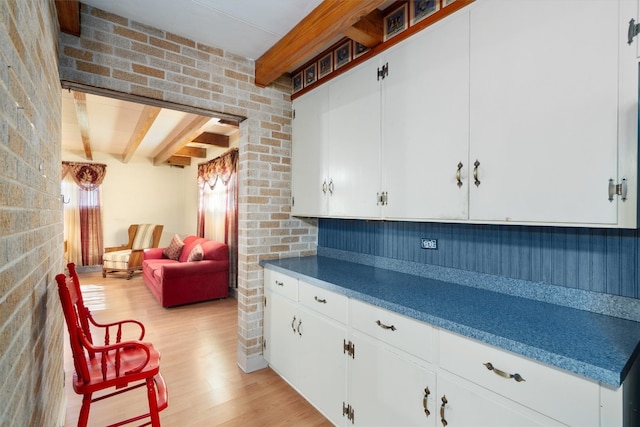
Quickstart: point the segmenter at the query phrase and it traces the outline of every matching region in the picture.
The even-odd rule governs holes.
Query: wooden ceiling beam
[[[190,157],[178,156],[172,156],[163,163],[168,164],[170,164],[169,165],[182,167],[191,165],[191,159]]]
[[[225,135],[217,134],[209,132],[204,132],[194,138],[191,142],[204,144],[211,145],[224,148],[229,148],[229,136]]]
[[[152,126],[160,112],[162,108],[150,106],[145,106],[141,112],[139,119],[122,156],[122,162],[127,164]]]
[[[319,52],[361,19],[388,0],[360,0],[356,1],[334,0],[324,0],[307,16],[288,33],[258,59],[255,64],[255,84],[264,88],[285,73],[304,62],[309,56],[309,52]]]
[[[79,37],[80,35],[80,8],[78,0],[55,0],[55,4],[57,12],[60,31],[66,33]]]
[[[210,117],[194,115],[187,115],[178,125],[170,135],[162,142],[161,147],[157,155],[154,156],[153,161],[156,166],[164,163],[170,158],[179,150],[194,139],[198,135],[202,133],[201,128],[212,119]]]
[[[372,48],[382,43],[384,39],[384,30],[383,21],[384,17],[383,12],[378,9],[374,9],[374,10],[351,27],[345,30],[344,35],[349,38],[369,48]]]
[[[86,101],[86,94],[82,92],[72,91],[73,95],[74,103],[78,125],[80,129],[81,137],[86,158],[89,160],[93,160],[92,156],[89,132],[89,122]]]
[[[178,156],[192,157],[201,158],[206,158],[207,153],[207,149],[206,148],[186,146],[176,152],[175,155]]]

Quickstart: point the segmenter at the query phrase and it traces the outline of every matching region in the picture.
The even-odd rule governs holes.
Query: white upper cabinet
[[[380,208],[376,201],[376,192],[380,192],[380,90],[375,61],[367,61],[329,83],[329,174],[330,212],[333,216],[364,218],[377,218],[380,214]]]
[[[380,214],[380,206],[376,201],[376,192],[380,192],[380,89],[377,79],[375,62],[368,61],[326,84],[294,100],[292,172],[292,214],[303,216],[328,216],[362,218],[377,218]]]
[[[294,101],[296,116],[293,123],[293,215],[327,216],[349,218],[635,228],[637,224],[638,112],[638,37],[628,44],[629,21],[638,17],[638,0],[517,0],[478,0]],[[387,67],[388,75],[378,78],[381,67]]]
[[[635,126],[619,127],[619,115],[632,113],[637,117],[637,66],[632,48],[625,48],[624,23],[621,19],[618,2],[608,0],[592,1],[568,0],[559,2],[483,0],[471,8],[470,139],[470,162],[478,161],[477,173],[478,185],[472,185],[470,191],[470,220],[479,221],[592,224],[597,225],[618,225],[618,210],[636,203],[635,195],[626,203],[616,196],[611,203],[608,196],[609,179],[615,185],[625,177],[618,174],[619,143],[626,144],[637,139]],[[636,72],[631,83],[618,78],[627,78],[625,67]],[[632,3],[623,1],[623,7]]]
[[[321,216],[327,214],[328,172],[328,146],[327,142],[328,128],[328,86],[324,85],[292,101],[294,113],[292,135],[292,214],[303,216]]]
[[[400,45],[386,52],[386,61],[389,71],[383,82],[383,148],[382,189],[387,193],[388,201],[383,214],[388,219],[468,219],[468,204],[469,68],[469,13],[463,10],[415,35]],[[460,168],[460,187],[456,178]]]

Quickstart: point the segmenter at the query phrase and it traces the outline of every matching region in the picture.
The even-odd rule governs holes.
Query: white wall
[[[121,245],[127,242],[127,230],[130,224],[139,223],[155,223],[164,225],[160,246],[167,246],[175,233],[183,236],[196,233],[198,201],[197,172],[197,163],[193,162],[191,166],[183,168],[171,167],[167,165],[154,166],[150,158],[135,156],[126,164],[111,154],[93,152],[93,162],[107,164],[107,171],[101,190],[101,198],[103,206],[104,247]],[[62,150],[62,161],[87,162],[83,154]]]

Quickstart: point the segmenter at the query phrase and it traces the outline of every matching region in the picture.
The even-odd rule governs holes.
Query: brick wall
[[[57,56],[58,25],[52,0],[5,0],[0,3],[0,426],[62,426],[64,412],[63,369],[63,336],[64,326],[54,278],[62,269],[62,205],[60,199],[60,127],[61,119]]]
[[[62,34],[60,38],[60,79],[97,87],[187,105],[247,118],[240,124],[239,153],[239,192],[238,363],[246,372],[262,367],[262,269],[258,264],[261,259],[303,255],[315,253],[317,230],[315,219],[307,222],[290,217],[290,174],[291,124],[290,79],[283,77],[265,89],[254,85],[254,62],[212,46],[208,46],[82,4],[80,38]]]

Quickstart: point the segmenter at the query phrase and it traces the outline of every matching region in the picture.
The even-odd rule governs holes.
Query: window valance
[[[78,186],[84,190],[92,190],[100,186],[106,174],[106,164],[92,163],[68,162],[62,161],[62,180],[69,173]]]
[[[233,174],[236,173],[239,154],[238,149],[232,149],[224,154],[205,163],[198,164],[198,184],[202,189],[207,184],[212,190],[218,181],[222,182],[226,186]]]

